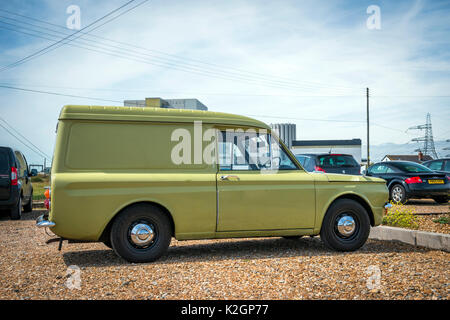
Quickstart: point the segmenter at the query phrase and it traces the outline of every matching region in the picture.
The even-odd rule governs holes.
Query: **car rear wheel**
[[[327,247],[339,251],[353,251],[359,249],[366,241],[368,237],[370,229],[370,221],[367,211],[358,202],[348,199],[342,199],[335,202],[328,210],[323,220],[320,235],[321,239]]]
[[[406,201],[406,192],[405,188],[401,185],[400,184],[396,184],[392,186],[390,190],[390,197],[393,202],[398,203],[404,204]]]
[[[24,204],[23,211],[26,212],[30,212],[32,211],[33,199],[32,201],[33,197],[33,193],[31,193],[29,202],[25,205]]]
[[[126,209],[118,216],[114,220],[111,230],[110,238],[112,247],[117,254],[124,259],[130,262],[142,263],[155,261],[165,253],[170,244],[172,232],[169,218],[163,211],[156,207],[149,205],[136,205]]]
[[[434,201],[440,204],[444,204],[448,202],[449,200],[449,198],[444,196],[445,197],[437,197],[433,198]]]
[[[10,212],[10,216],[12,220],[19,220],[21,219],[22,207],[22,199],[23,198],[19,197],[18,203],[12,207]]]

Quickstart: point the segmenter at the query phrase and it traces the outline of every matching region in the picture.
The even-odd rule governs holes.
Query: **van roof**
[[[67,105],[60,112],[59,120],[73,119],[82,120],[96,120],[119,121],[143,121],[166,122],[187,122],[200,121],[207,123],[227,124],[248,126],[261,128],[270,129],[268,125],[260,121],[248,117],[226,113],[206,111],[178,109],[164,108],[140,107],[97,106]]]

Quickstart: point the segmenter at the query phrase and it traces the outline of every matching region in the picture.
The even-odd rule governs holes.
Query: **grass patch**
[[[434,219],[433,222],[441,224],[450,224],[450,218],[445,216],[441,217],[437,219]]]
[[[385,225],[396,227],[408,228],[413,229],[418,229],[419,225],[417,216],[415,215],[415,211],[411,208],[405,207],[404,205],[391,202],[392,208],[388,210],[387,214],[383,218],[382,224]]]
[[[49,186],[49,176],[44,177],[38,176],[32,178],[40,178],[41,181],[39,181],[33,182],[33,180],[32,179],[33,190],[33,200],[44,200],[45,198],[44,194],[45,190],[44,187]]]

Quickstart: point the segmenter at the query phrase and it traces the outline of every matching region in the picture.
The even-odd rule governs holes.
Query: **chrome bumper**
[[[55,223],[44,219],[44,215],[42,215],[38,217],[36,221],[36,227],[42,228],[47,227],[54,227],[55,225]]]

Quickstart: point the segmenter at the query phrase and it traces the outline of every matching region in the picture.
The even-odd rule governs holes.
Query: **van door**
[[[8,149],[0,148],[0,200],[5,200],[9,199],[10,195],[10,185],[11,171],[11,167],[9,159],[9,153]]]
[[[239,231],[313,228],[315,219],[315,195],[314,182],[312,176],[300,168],[292,161],[291,157],[270,134],[247,133],[242,131],[233,133],[221,131],[218,138],[219,171],[217,175],[218,202],[217,223],[217,231]]]

